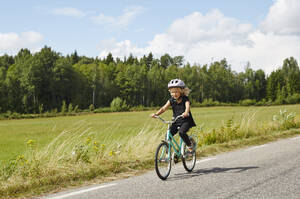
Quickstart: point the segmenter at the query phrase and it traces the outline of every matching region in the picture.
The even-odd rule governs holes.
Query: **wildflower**
[[[95,144],[93,148],[97,153],[99,151],[99,147],[96,145]]]
[[[28,140],[26,144],[28,145],[26,146],[33,147],[35,145],[36,141],[34,140],[30,140],[32,139]]]
[[[25,159],[24,155],[18,155],[17,157],[17,161],[21,161]]]
[[[109,156],[115,156],[116,154],[116,152],[112,150],[109,152]]]
[[[88,146],[91,142],[92,140],[89,136],[86,140],[86,144],[87,142]]]

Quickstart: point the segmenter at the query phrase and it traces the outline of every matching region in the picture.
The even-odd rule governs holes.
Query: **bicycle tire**
[[[185,146],[184,152],[184,156],[182,158],[182,162],[184,167],[186,171],[190,172],[194,169],[196,162],[196,143],[193,137],[189,137],[191,142],[193,143],[194,147],[194,149],[192,153],[191,154],[187,154],[191,152],[187,152],[187,146]]]
[[[157,174],[160,179],[165,180],[167,179],[170,173],[171,169],[171,165],[172,161],[170,156],[167,154],[171,154],[171,150],[170,153],[168,153],[169,149],[169,144],[165,143],[167,142],[161,142],[157,148],[155,155],[155,170]]]

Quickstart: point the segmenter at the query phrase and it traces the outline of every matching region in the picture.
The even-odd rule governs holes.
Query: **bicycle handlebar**
[[[154,117],[159,119],[164,123],[169,124],[173,124],[174,123],[180,118],[182,118],[182,115],[177,116],[174,120],[170,121],[167,121],[162,118],[160,116],[156,116]]]

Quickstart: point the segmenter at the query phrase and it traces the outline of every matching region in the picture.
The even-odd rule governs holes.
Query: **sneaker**
[[[192,142],[190,146],[187,146],[187,149],[188,153],[193,153],[194,151],[194,144]]]
[[[186,150],[184,156],[183,157],[185,158],[193,156],[193,153],[194,151],[192,146],[186,146]]]
[[[189,153],[193,153],[194,149],[194,147],[192,146],[188,146],[187,149]]]

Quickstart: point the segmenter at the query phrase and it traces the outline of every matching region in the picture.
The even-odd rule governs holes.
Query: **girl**
[[[188,130],[192,127],[196,126],[191,113],[190,110],[190,102],[188,97],[187,97],[190,91],[185,85],[185,84],[182,80],[178,79],[172,79],[168,84],[168,88],[171,95],[171,97],[162,108],[160,108],[157,112],[152,114],[151,117],[155,118],[157,116],[161,114],[166,111],[169,107],[170,106],[172,106],[173,113],[173,117],[175,118],[180,115],[183,116],[174,123],[172,124],[171,129],[171,133],[173,137],[176,133],[177,133],[179,128],[179,134],[180,136],[188,147],[188,151],[193,151],[193,147],[191,143],[187,134]]]

